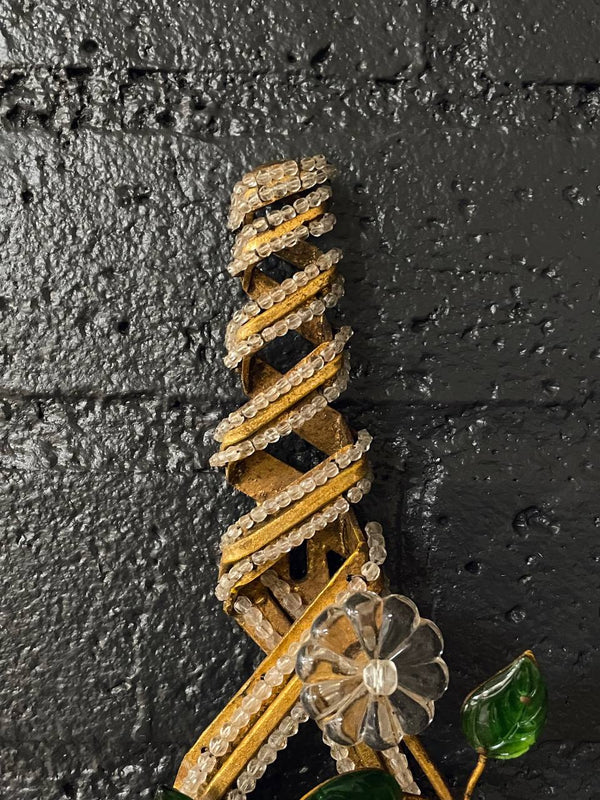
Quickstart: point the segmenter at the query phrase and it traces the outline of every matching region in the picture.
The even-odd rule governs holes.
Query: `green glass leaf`
[[[508,666],[474,690],[466,699],[461,710],[462,727],[467,739],[474,749],[494,759],[509,759],[523,755],[537,740],[545,721],[547,709],[547,689],[533,653],[527,651]]]
[[[302,800],[402,800],[404,794],[396,780],[390,774],[377,769],[365,769],[346,773],[335,777],[318,786],[306,795]]]
[[[191,800],[188,796],[183,794],[175,789],[162,786],[164,787],[159,788],[155,796],[154,800]]]

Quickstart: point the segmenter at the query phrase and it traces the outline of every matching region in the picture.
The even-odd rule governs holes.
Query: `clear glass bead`
[[[286,654],[278,659],[277,664],[277,669],[283,674],[290,674],[294,670],[295,664],[295,660],[292,655]],[[302,601],[298,598],[300,602]]]
[[[261,704],[260,700],[250,694],[244,698],[242,702],[242,709],[250,714],[255,714],[260,710]]]
[[[298,729],[298,725],[294,719],[290,717],[287,717],[280,723],[279,730],[288,737],[292,736],[296,733]]]
[[[210,752],[214,755],[218,757],[223,755],[227,752],[228,748],[228,742],[220,737],[213,737],[210,741],[209,746]]]
[[[363,682],[371,694],[388,696],[394,693],[398,686],[398,678],[396,666],[393,661],[385,659],[371,659],[363,669],[362,677]]]
[[[294,720],[299,723],[303,723],[307,721],[309,717],[308,713],[300,706],[296,706],[291,710],[291,715]]]
[[[269,698],[272,694],[272,690],[270,686],[264,681],[260,681],[255,684],[253,689],[252,694],[260,700],[263,701]]]
[[[261,778],[266,770],[266,764],[256,758],[251,760],[248,764],[246,769],[248,774],[257,780]]]
[[[278,731],[274,731],[268,738],[268,743],[272,746],[277,750],[281,750],[286,748],[287,744],[287,737],[282,733]]]
[[[237,780],[237,785],[239,790],[244,794],[248,794],[254,790],[256,786],[256,779],[251,776],[245,772],[242,772]]]
[[[245,709],[239,708],[232,714],[231,720],[232,724],[240,729],[245,727],[249,723],[250,719],[250,714]]]
[[[371,582],[377,580],[379,576],[381,571],[378,565],[371,561],[367,561],[360,570],[362,574],[368,582]]]
[[[266,641],[271,641],[273,636],[274,632],[272,625],[267,621],[263,620],[260,625],[257,625],[255,629],[255,633]]]
[[[277,756],[277,752],[274,747],[267,744],[265,744],[258,750],[257,757],[262,763],[267,765],[272,763],[276,760]]]
[[[221,737],[226,740],[230,742],[235,740],[240,730],[234,726],[230,723],[224,723],[219,732]]]

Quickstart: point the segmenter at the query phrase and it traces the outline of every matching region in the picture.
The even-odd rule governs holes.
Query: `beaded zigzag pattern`
[[[216,592],[226,609],[267,655],[259,667],[183,759],[175,786],[191,798],[243,800],[307,716],[298,701],[301,686],[294,672],[295,655],[314,618],[346,592],[368,588],[379,592],[385,548],[380,526],[372,522],[362,531],[351,507],[370,489],[371,477],[366,455],[371,439],[366,431],[355,433],[331,404],[345,388],[349,373],[345,349],[352,332],[345,326],[335,333],[324,315],[343,293],[343,281],[336,268],[342,254],[337,248],[323,253],[311,240],[331,231],[336,220],[326,209],[333,170],[323,156],[266,165],[246,174],[233,189],[229,227],[238,231],[228,272],[239,277],[249,300],[234,316],[227,329],[225,364],[239,371],[247,402],[218,425],[214,435],[221,445],[210,464],[225,467],[228,481],[255,502],[254,508],[227,529],[221,540],[221,567]],[[398,747],[380,754],[361,744],[348,749],[328,741],[339,772],[374,766],[393,773],[404,790],[418,795],[405,755]],[[268,344],[294,331],[310,344],[311,352],[283,373],[266,360]],[[323,455],[319,464],[303,472],[269,451],[280,440],[290,442],[295,436]],[[421,746],[415,738],[405,742],[420,762]],[[276,267],[290,274],[280,281],[268,274]]]

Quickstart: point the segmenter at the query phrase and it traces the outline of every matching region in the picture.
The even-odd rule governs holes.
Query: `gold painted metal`
[[[224,608],[266,653],[265,659],[188,752],[181,764],[174,787],[184,792],[183,783],[199,757],[253,688],[287,651],[292,643],[299,643],[318,615],[334,602],[351,577],[359,574],[369,557],[366,537],[351,508],[306,542],[307,571],[304,578],[293,577],[287,554],[276,556],[238,579],[224,602]],[[248,534],[223,547],[220,575],[229,571],[236,563],[268,545],[337,499],[368,472],[367,462],[363,456],[326,483],[252,527]],[[226,754],[217,758],[217,767],[192,799],[221,800],[245,766],[298,700],[301,685],[292,673],[273,692],[234,741]],[[259,503],[310,476],[316,468],[304,473],[263,449],[228,464],[225,475],[233,487]],[[285,419],[289,413],[321,390],[342,368],[343,358],[337,355],[325,368],[225,435],[221,449],[247,441],[248,437]],[[336,273],[334,265],[238,327],[232,337],[234,346],[328,292]],[[352,446],[357,437],[340,412],[328,405],[293,432],[324,455],[320,467]],[[268,206],[264,185],[257,184],[261,168],[257,169],[233,190],[231,219],[251,223],[257,210]],[[251,399],[271,386],[283,375],[259,353],[244,357],[238,368],[244,392]],[[252,253],[256,246],[293,233],[303,222],[318,220],[326,211],[322,204],[255,237],[239,232],[233,254]],[[254,300],[280,286],[261,266],[262,258],[252,255],[248,266],[240,276],[243,290]],[[269,569],[303,599],[302,615],[294,621],[260,578]],[[282,640],[271,650],[262,638],[235,608],[236,597],[247,597]],[[411,737],[404,742],[429,779],[439,800],[452,800],[448,788],[418,739]],[[301,240],[273,254],[296,270],[302,270],[324,254],[315,245]],[[319,354],[334,335],[324,313],[301,325],[296,331],[314,346],[309,358]],[[357,768],[376,767],[388,771],[384,757],[361,743],[348,751]],[[296,187],[312,169],[319,185],[333,172],[329,166],[309,168],[299,161]],[[334,551],[344,562],[332,575],[327,556]],[[307,193],[301,190],[278,195],[288,204]],[[377,593],[384,589],[380,577],[368,586]],[[244,212],[245,204],[254,202],[253,211]]]
[[[299,679],[294,675],[277,696],[277,701],[269,704],[252,729],[239,743],[229,756],[224,759],[222,764],[212,779],[204,788],[203,796],[212,800],[222,797],[238,776],[248,761],[257,751],[277,725],[292,708],[297,701],[301,686]]]
[[[340,355],[300,385],[292,389],[255,416],[225,435],[222,444],[223,448],[236,444],[250,437],[275,420],[285,419],[286,414],[292,411],[302,400],[309,399],[317,389],[335,377],[342,365],[343,357]]]
[[[433,762],[428,755],[419,738],[412,736],[405,736],[403,742],[407,748],[421,767],[435,792],[439,800],[452,800],[452,795],[443,777]]]
[[[477,784],[486,767],[487,761],[487,757],[484,753],[480,753],[476,766],[471,774],[465,791],[463,800],[470,800]]]
[[[294,230],[300,225],[305,223],[322,215],[325,209],[323,204],[307,211],[302,214],[298,214],[294,219],[282,223],[274,230],[269,230],[252,238],[239,249],[240,253],[247,252],[252,250],[263,244],[271,242],[276,237]]]
[[[350,488],[368,472],[368,464],[364,458],[342,471],[324,486],[318,488],[300,501],[284,510],[279,516],[274,519],[259,525],[255,533],[246,536],[224,549],[222,555],[222,562],[226,564],[236,561],[251,554],[277,538],[302,522],[324,506],[334,498]]]
[[[298,307],[298,299],[295,293],[245,323],[236,331],[236,338],[239,342],[253,334],[258,333],[290,313]],[[304,304],[331,286],[337,274],[335,266],[322,273],[311,281],[302,291],[302,303]]]

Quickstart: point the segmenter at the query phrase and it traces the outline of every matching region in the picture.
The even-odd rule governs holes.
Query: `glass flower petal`
[[[346,703],[338,707],[335,713],[322,720],[324,732],[333,740],[341,744],[348,746],[352,745],[359,740],[362,725],[369,700],[368,692],[361,686],[354,691]]]
[[[439,699],[447,689],[449,676],[447,666],[442,659],[438,658],[430,663],[415,665],[397,665],[398,684],[401,688],[413,694],[424,696],[434,700]]]
[[[387,657],[394,661],[398,669],[401,669],[401,665],[412,665],[425,664],[439,657],[443,650],[443,638],[437,626],[429,620],[421,620],[416,628],[398,649]]]
[[[431,721],[434,711],[434,701],[442,695],[448,684],[448,670],[440,657],[443,645],[441,634],[433,622],[420,618],[417,608],[409,599],[398,595],[391,595],[383,599],[371,592],[360,592],[349,596],[342,605],[330,607],[317,618],[306,641],[298,653],[296,671],[304,685],[301,696],[307,712],[316,719],[332,740],[347,746],[363,741],[375,749],[386,749],[398,743],[404,735],[413,735],[422,731]]]
[[[297,674],[305,683],[316,683],[326,680],[338,680],[344,677],[357,674],[359,667],[355,662],[346,658],[338,653],[334,652],[311,640],[300,649],[297,658]]]
[[[388,659],[401,648],[403,644],[419,623],[420,619],[418,611],[414,603],[405,597],[397,595],[391,595],[383,599],[383,608],[382,621],[378,644],[377,657],[381,659]]]
[[[366,660],[366,656],[363,652],[354,627],[344,609],[336,606],[331,606],[322,613],[315,621],[311,629],[311,640],[332,651],[351,659],[362,656]]]
[[[400,727],[405,735],[415,735],[422,732],[431,723],[434,713],[434,703],[422,696],[405,692],[400,688],[389,699],[392,704],[398,719]]]
[[[404,732],[389,699],[384,697],[380,698],[371,697],[361,730],[361,739],[374,750],[384,750],[394,746],[401,740]]]
[[[337,713],[338,709],[344,705],[357,688],[362,688],[362,678],[359,676],[323,681],[319,683],[305,685],[301,694],[302,703],[312,718],[319,719],[333,713]]]
[[[368,658],[374,658],[377,647],[379,630],[381,626],[383,605],[381,598],[371,592],[358,592],[351,596],[345,603],[344,610],[353,625],[356,636]]]

